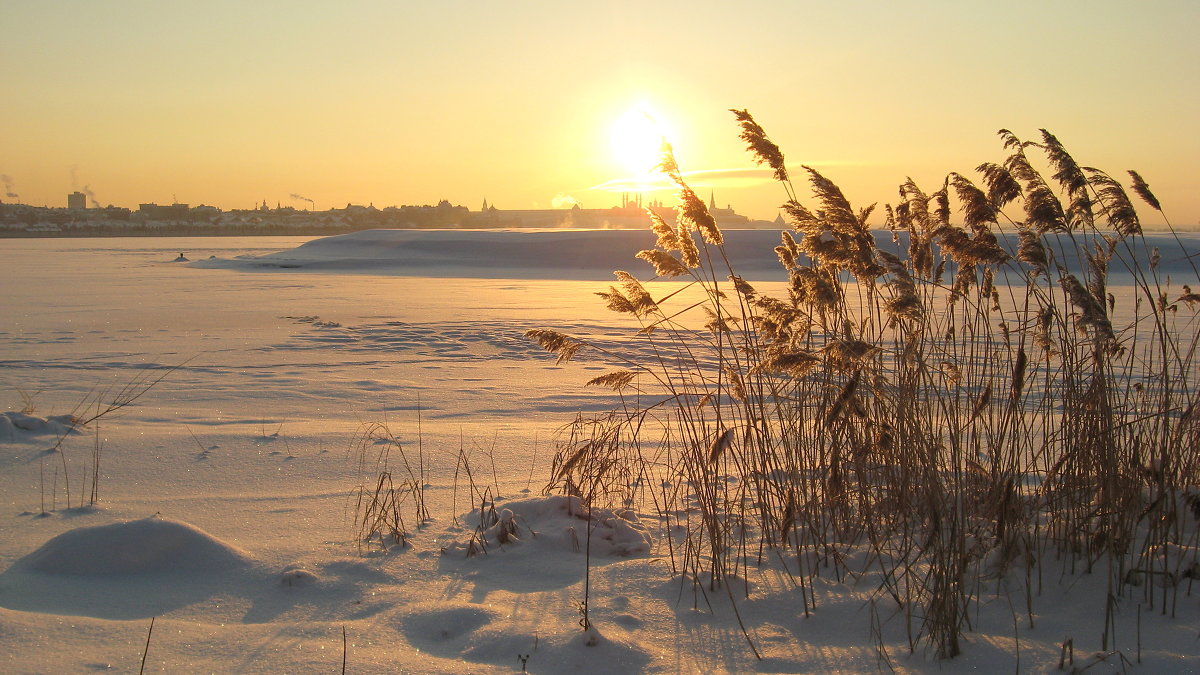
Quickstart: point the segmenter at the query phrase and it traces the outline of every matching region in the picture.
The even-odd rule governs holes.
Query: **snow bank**
[[[60,575],[132,575],[178,571],[204,572],[208,574],[219,574],[248,566],[253,562],[249,554],[197,528],[185,523],[155,516],[141,520],[78,528],[56,536],[14,565],[14,569]]]
[[[625,269],[648,279],[654,275],[647,264],[634,258],[635,252],[654,246],[655,235],[646,230],[370,230],[316,239],[291,250],[257,256],[205,260],[189,263],[193,267],[253,270],[295,270],[441,277],[611,280],[614,269]],[[768,230],[727,232],[727,249],[739,272],[751,278],[787,279],[771,251],[779,242],[779,232]]]
[[[563,230],[369,230],[315,239],[291,250],[257,256],[249,255],[228,259],[212,259],[188,263],[193,267],[253,270],[295,270],[441,277],[611,280],[613,270],[624,269],[645,280],[654,276],[647,264],[633,257],[637,251],[653,247],[656,237],[648,230]],[[779,230],[725,230],[725,251],[734,270],[748,280],[787,280],[772,249],[780,243]],[[1150,233],[1141,240],[1128,240],[1129,249],[1121,248],[1118,259],[1131,253],[1138,260],[1148,260],[1151,248],[1161,250],[1160,274],[1192,272],[1191,263],[1181,251],[1180,243],[1189,251],[1200,249],[1200,235]],[[886,231],[873,232],[879,247],[904,257],[908,250],[908,235]],[[1002,247],[1014,255],[1019,245],[1016,235],[1002,234],[997,236]],[[1066,256],[1057,261],[1074,273],[1084,269],[1086,262]],[[1109,272],[1122,274],[1121,263],[1114,261]]]

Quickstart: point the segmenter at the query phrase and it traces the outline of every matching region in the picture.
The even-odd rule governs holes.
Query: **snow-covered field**
[[[856,579],[817,578],[815,612],[805,618],[800,592],[772,561],[714,595],[671,574],[653,517],[645,513],[602,513],[591,544],[591,634],[579,627],[585,568],[578,505],[566,497],[543,498],[556,430],[580,411],[605,411],[614,399],[581,383],[610,368],[587,360],[560,367],[521,335],[528,328],[548,326],[601,343],[622,341],[631,331],[592,294],[606,288],[615,266],[649,276],[632,254],[654,242],[647,232],[545,233],[376,231],[315,241],[299,238],[5,240],[0,250],[0,426],[0,673],[136,672],[154,619],[145,672],[306,673],[345,672],[669,672],[1054,671],[1069,640],[1077,669],[1200,672],[1200,587],[1180,593],[1174,618],[1124,601],[1114,629],[1115,647],[1100,655],[1106,593],[1103,574],[1042,579],[1029,616],[1021,578],[997,578],[972,613],[963,656],[941,663],[920,645],[911,652],[901,610],[884,598],[869,559],[847,561]],[[374,478],[374,459],[387,442],[363,430],[383,423],[425,475],[430,521],[386,555],[355,540],[355,487]],[[142,397],[74,434],[61,437],[62,415],[88,416],[129,386],[166,375]],[[471,482],[495,495],[498,521],[480,524]],[[768,253],[778,233],[746,232],[734,245]],[[741,265],[751,278],[770,279],[773,257]],[[763,657],[754,658],[738,617]]]

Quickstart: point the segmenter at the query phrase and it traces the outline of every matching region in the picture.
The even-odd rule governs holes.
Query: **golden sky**
[[[1186,0],[844,1],[679,1],[507,2],[464,0],[437,2],[180,1],[0,0],[0,167],[9,201],[64,207],[67,192],[87,187],[99,202],[135,208],[141,202],[208,204],[231,210],[263,202],[323,209],[353,203],[383,206],[450,201],[477,209],[485,198],[500,208],[614,205],[631,175],[623,147],[629,120],[649,111],[667,133],[698,191],[753,217],[773,219],[784,193],[753,168],[728,108],[748,108],[780,145],[790,164],[811,164],[841,185],[856,206],[895,201],[896,187],[908,175],[932,192],[949,170],[971,175],[976,164],[1005,157],[995,131],[1004,127],[1029,140],[1047,127],[1083,164],[1102,168],[1125,182],[1127,168],[1141,172],[1178,226],[1200,223],[1200,2]],[[1161,220],[1143,209],[1145,222]]]

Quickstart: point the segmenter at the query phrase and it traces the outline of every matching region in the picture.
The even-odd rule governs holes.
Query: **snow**
[[[921,672],[1055,672],[1066,641],[1074,646],[1074,667],[1092,672],[1200,672],[1200,601],[1185,577],[1174,616],[1124,597],[1113,627],[1117,645],[1103,654],[1105,576],[1066,571],[1040,580],[1028,610],[1023,576],[998,575],[974,606],[963,655],[943,664],[921,645],[910,651],[902,610],[881,591],[886,582],[866,549],[845,562],[854,578],[815,577],[810,617],[785,561],[767,557],[717,589],[671,567],[660,521],[637,508],[585,511],[574,496],[543,496],[556,430],[580,411],[603,412],[617,403],[609,391],[581,385],[609,367],[593,360],[559,366],[521,336],[526,328],[548,325],[604,343],[620,341],[630,331],[591,294],[607,288],[614,267],[650,277],[633,253],[654,243],[646,232],[370,232],[323,239],[294,238],[6,240],[0,250],[0,409],[0,540],[0,673],[134,672],[155,619],[145,672],[287,673],[338,672],[346,634],[347,673],[861,672],[894,669]],[[373,487],[375,462],[385,449],[395,477],[419,472],[431,519],[421,524],[405,505],[406,544],[357,541],[354,517],[358,486]],[[130,406],[81,428],[73,424],[136,377],[168,376]],[[777,232],[732,232],[732,249],[775,246]],[[745,263],[760,278],[782,280],[769,260]],[[92,461],[100,448],[96,504],[90,503]],[[592,630],[579,626],[586,585]],[[391,432],[363,435],[372,422]],[[762,653],[755,659],[740,625]],[[173,264],[182,249],[193,262]]]
[[[0,414],[0,439],[15,440],[18,435],[26,436],[50,434],[58,436],[79,433],[75,426],[75,417],[71,414],[42,417],[17,411],[6,411]]]

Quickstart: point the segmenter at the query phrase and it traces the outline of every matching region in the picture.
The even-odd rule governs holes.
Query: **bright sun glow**
[[[610,144],[615,161],[633,180],[649,184],[660,182],[656,177],[655,169],[661,159],[661,145],[664,139],[669,141],[671,136],[661,117],[645,104],[641,104],[624,113],[613,122],[610,132]]]

